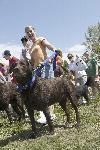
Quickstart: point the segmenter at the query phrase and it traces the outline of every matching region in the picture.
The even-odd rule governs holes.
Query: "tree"
[[[94,53],[99,54],[100,56],[100,23],[96,24],[98,25],[90,26],[88,28],[87,33],[85,33],[85,36],[86,40],[83,44],[87,47],[87,49],[94,51]]]
[[[68,62],[65,60],[64,59],[62,67],[64,72],[64,74],[68,73]]]

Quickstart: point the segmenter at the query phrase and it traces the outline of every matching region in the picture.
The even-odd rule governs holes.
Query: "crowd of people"
[[[21,40],[23,47],[21,54],[20,59],[24,59],[31,60],[31,64],[34,69],[37,69],[41,63],[45,62],[44,64],[44,68],[40,68],[39,71],[36,72],[36,76],[41,77],[47,78],[47,79],[51,77],[50,72],[52,69],[53,73],[52,73],[54,77],[58,77],[62,75],[63,73],[63,67],[62,50],[57,48],[49,42],[48,42],[46,38],[37,36],[35,29],[31,26],[27,26],[26,28],[25,26],[25,36],[22,37]],[[97,62],[93,57],[92,59],[92,55],[91,51],[86,51],[84,54],[84,60],[78,56],[71,53],[69,53],[66,57],[66,61],[67,59],[69,60],[68,69],[71,75],[74,76],[75,86],[84,85],[88,82],[90,82],[95,97],[95,79],[98,75],[97,66]],[[10,50],[4,50],[3,55],[4,58],[9,61],[9,66],[6,71],[3,63],[1,61],[0,64],[0,80],[3,80],[5,83],[8,79],[9,82],[9,80],[16,84],[16,79],[13,74],[13,70],[18,60],[16,57],[11,55]],[[37,121],[41,123],[45,123],[46,121],[46,119],[43,113],[44,112],[40,112],[40,117]],[[50,114],[52,119],[55,119],[54,108],[54,106],[50,106],[49,108]],[[52,58],[48,56],[47,49],[53,52]],[[87,101],[83,100],[84,103]],[[9,77],[9,76],[11,76],[10,80]]]

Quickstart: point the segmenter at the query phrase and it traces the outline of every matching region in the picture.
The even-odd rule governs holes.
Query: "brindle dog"
[[[52,105],[56,103],[59,103],[60,107],[61,106],[65,113],[67,118],[66,125],[67,126],[69,126],[70,120],[70,116],[66,103],[68,100],[69,99],[76,114],[77,127],[79,127],[80,123],[80,119],[77,105],[76,105],[75,101],[77,101],[77,99],[74,92],[75,90],[75,86],[70,82],[66,76],[64,77],[57,77],[53,79],[45,79],[38,77],[37,76],[32,84],[31,82],[31,87],[29,84],[32,79],[32,72],[29,63],[26,61],[19,61],[13,72],[16,77],[17,82],[20,88],[21,86],[22,88],[21,92],[24,98],[24,102],[26,107],[31,121],[32,129],[34,132],[35,134],[36,132],[35,122],[34,115],[34,110],[43,111],[47,120],[49,127],[51,133],[54,133],[53,123],[52,123],[50,115],[48,108],[48,106]]]

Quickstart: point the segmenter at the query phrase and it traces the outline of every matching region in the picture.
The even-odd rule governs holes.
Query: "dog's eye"
[[[24,62],[20,62],[21,67],[22,66],[25,66],[25,63]]]
[[[14,72],[18,72],[19,69],[16,67],[15,69],[14,67]]]

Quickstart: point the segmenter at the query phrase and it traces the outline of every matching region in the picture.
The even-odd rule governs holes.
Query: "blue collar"
[[[31,87],[32,83],[32,80],[28,81],[26,84],[22,85],[24,84],[18,84],[17,88],[16,88],[19,93],[20,93],[27,89]]]

